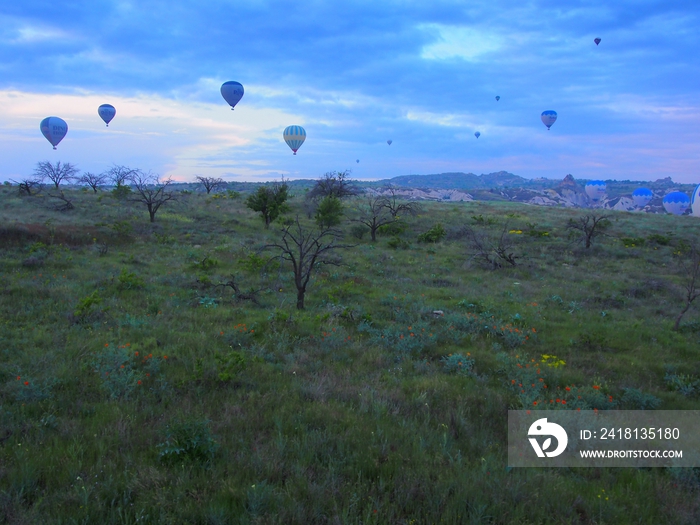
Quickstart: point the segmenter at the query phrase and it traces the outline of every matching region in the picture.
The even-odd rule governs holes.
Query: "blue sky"
[[[197,175],[218,176],[230,181],[317,178],[327,171],[351,169],[353,178],[366,179],[457,171],[486,173],[504,170],[526,177],[564,178],[653,180],[669,176],[680,183],[700,183],[700,2],[635,1],[391,1],[299,2],[277,1],[50,1],[3,2],[0,18],[0,180],[30,176],[38,160],[72,162],[85,171],[100,172],[115,164],[147,170],[185,182]],[[40,133],[39,122],[46,116],[62,117],[70,130],[55,152]],[[295,157],[281,138],[284,127],[294,124],[305,127],[308,138]],[[241,81],[247,93],[232,112],[218,90],[228,80]],[[98,105],[112,103],[118,112],[108,129],[97,115]],[[551,109],[559,114],[550,132],[540,121],[540,112]]]

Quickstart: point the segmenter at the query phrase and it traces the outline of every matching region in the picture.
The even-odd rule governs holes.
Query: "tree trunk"
[[[151,223],[154,223],[155,221],[155,216],[156,212],[154,211],[149,210],[150,220]]]
[[[264,215],[265,219],[265,228],[268,229],[269,229],[271,221],[271,219],[269,214],[266,214]]]
[[[374,243],[376,240],[376,234],[377,228],[375,227],[371,227],[371,239]]]
[[[304,303],[305,289],[301,288],[303,289],[298,289],[297,296],[297,309],[302,310],[304,309]]]
[[[678,331],[679,329],[681,320],[685,313],[687,312],[691,305],[691,302],[687,302],[686,306],[685,307],[676,319],[673,330]]]

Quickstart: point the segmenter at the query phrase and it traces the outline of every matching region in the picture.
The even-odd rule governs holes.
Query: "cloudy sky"
[[[0,6],[0,180],[30,176],[38,160],[72,162],[85,171],[100,172],[116,164],[147,170],[185,182],[199,175],[254,181],[287,178],[316,178],[328,171],[351,169],[353,178],[366,179],[457,171],[487,173],[504,170],[526,177],[609,179],[653,180],[669,176],[678,182],[700,183],[700,1],[635,0],[429,1],[191,1],[25,0]],[[55,152],[38,130],[41,119],[55,115],[68,122],[69,132]],[[294,124],[304,126],[308,138],[295,157],[281,137],[284,127]],[[241,81],[246,91],[241,101],[232,112],[218,90],[228,80]],[[108,129],[97,115],[98,105],[112,103],[118,112]],[[539,119],[543,110],[555,110],[560,116],[549,132]]]

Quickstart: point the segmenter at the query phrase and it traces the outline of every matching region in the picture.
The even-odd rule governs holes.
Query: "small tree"
[[[58,189],[61,182],[69,182],[74,179],[79,171],[75,166],[69,163],[62,163],[59,161],[55,164],[53,164],[49,161],[37,162],[37,167],[34,172],[35,178],[43,180],[47,178],[52,181],[57,189]]]
[[[105,173],[106,179],[113,183],[117,188],[123,186],[132,179],[135,175],[140,174],[139,170],[129,168],[125,166],[118,166],[116,165],[111,168]]]
[[[137,170],[133,170],[129,181],[134,185],[136,197],[129,200],[136,202],[140,202],[146,205],[149,213],[150,222],[155,222],[155,216],[159,208],[166,202],[175,198],[173,194],[166,188],[173,182],[170,178],[162,180],[157,175],[149,173],[145,174]]]
[[[321,200],[316,211],[315,218],[317,224],[321,229],[334,227],[340,224],[342,219],[343,209],[342,203],[337,197],[329,196]]]
[[[268,229],[271,222],[278,218],[281,213],[285,212],[288,208],[286,204],[288,197],[288,186],[284,180],[280,183],[275,182],[272,186],[260,186],[257,191],[246,199],[246,206],[252,210],[261,213],[265,223],[265,228]]]
[[[609,215],[602,215],[598,216],[594,215],[586,215],[576,220],[570,219],[567,225],[567,229],[581,232],[581,234],[577,240],[577,242],[582,242],[585,244],[585,248],[590,248],[594,238],[604,234],[603,230],[604,230],[610,226]]]
[[[463,232],[466,236],[473,252],[472,258],[480,259],[493,269],[502,269],[505,263],[513,267],[517,265],[516,260],[522,258],[513,252],[513,242],[508,234],[508,225],[506,222],[499,238],[494,240],[484,233],[478,232],[469,226],[464,227]]]
[[[56,211],[69,211],[74,209],[76,207],[72,203],[64,194],[63,190],[59,190],[58,194],[47,193],[51,197],[57,199],[63,202],[63,204],[58,204],[55,208]]]
[[[420,204],[416,202],[401,202],[398,192],[398,188],[392,185],[387,185],[384,189],[385,206],[389,211],[392,216],[395,220],[399,214],[407,214],[413,216],[417,214],[420,210]]]
[[[85,172],[81,177],[77,179],[77,182],[87,185],[92,188],[95,194],[97,193],[98,187],[106,182],[107,178],[107,174],[103,173],[97,175],[90,172]]]
[[[376,241],[376,233],[379,228],[396,220],[389,211],[386,204],[386,200],[383,196],[377,195],[369,196],[357,207],[361,217],[352,221],[357,222],[364,225],[369,228],[372,242]]]
[[[341,245],[335,243],[341,236],[339,231],[329,228],[313,229],[301,226],[298,215],[294,223],[285,227],[282,231],[282,237],[280,242],[265,246],[265,248],[275,248],[280,251],[280,255],[275,256],[291,262],[294,275],[294,280],[297,291],[297,309],[304,309],[304,303],[307,286],[313,271],[320,264],[340,265],[340,260],[327,258],[330,252],[337,249],[353,247],[353,245]]]
[[[681,247],[675,254],[678,258],[678,264],[685,278],[684,289],[685,287],[685,306],[676,319],[673,330],[678,331],[680,327],[680,323],[682,318],[689,309],[694,300],[700,296],[700,247],[696,241],[688,246]]]
[[[18,192],[20,196],[32,196],[40,193],[43,188],[43,178],[25,178],[18,182],[13,180],[11,181],[18,185]]]
[[[336,197],[340,199],[350,196],[358,195],[361,191],[349,179],[350,169],[342,172],[328,172],[316,182],[314,186],[307,195],[308,199],[322,198],[332,196]]]
[[[200,182],[204,187],[208,195],[213,190],[217,188],[226,184],[224,180],[220,178],[208,177],[200,176],[196,176],[196,180]]]

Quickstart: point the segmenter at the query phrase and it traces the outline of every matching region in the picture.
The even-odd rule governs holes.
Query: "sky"
[[[70,162],[83,171],[99,173],[117,164],[182,181],[194,181],[197,175],[241,181],[317,178],[327,172],[351,170],[351,179],[374,180],[402,175],[453,172],[491,173],[504,170],[524,177],[633,180],[653,180],[668,177],[679,183],[700,183],[700,1],[561,0],[304,1],[27,0],[1,3],[0,12],[0,180],[29,178],[39,161]],[[70,130],[55,152],[39,130],[39,123],[47,116],[63,117]],[[242,83],[246,93],[233,112],[220,94],[221,83],[232,80]],[[303,125],[308,136],[295,157],[281,136],[288,125]],[[96,108],[105,102],[114,105],[118,113],[107,128]],[[549,131],[539,118],[544,110],[556,110],[558,118]]]

